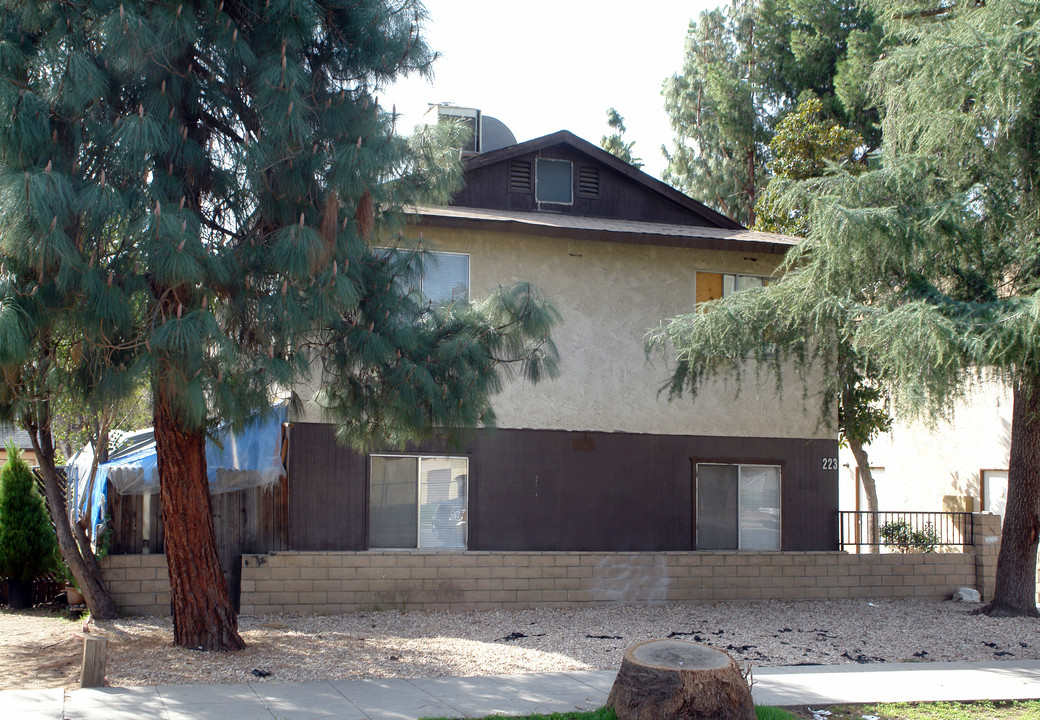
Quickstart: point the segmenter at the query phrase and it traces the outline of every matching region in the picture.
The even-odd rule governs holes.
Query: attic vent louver
[[[524,160],[514,160],[510,161],[509,172],[509,192],[515,192],[530,193],[532,190],[532,183],[531,162]]]
[[[599,168],[592,166],[580,166],[579,170],[578,191],[579,196],[598,198],[600,193],[599,184]]]

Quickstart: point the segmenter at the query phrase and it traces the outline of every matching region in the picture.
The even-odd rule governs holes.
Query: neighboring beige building
[[[949,420],[930,424],[924,421],[896,421],[891,431],[878,437],[866,448],[878,491],[878,509],[882,511],[966,511],[1003,513],[1011,435],[1012,398],[1010,390],[997,380],[986,380],[956,405]],[[855,460],[848,448],[841,448],[840,455],[842,466],[840,482],[840,506],[842,510],[866,510]]]

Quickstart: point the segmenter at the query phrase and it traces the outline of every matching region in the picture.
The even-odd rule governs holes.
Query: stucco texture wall
[[[738,396],[736,384],[724,382],[705,388],[693,403],[687,396],[672,403],[658,391],[668,378],[668,365],[662,357],[646,358],[645,333],[665,319],[694,310],[694,273],[701,271],[772,275],[781,256],[743,252],[702,251],[679,248],[547,237],[513,233],[422,228],[424,236],[439,250],[470,253],[471,295],[478,298],[503,286],[526,280],[535,283],[554,303],[564,318],[554,337],[562,359],[559,379],[534,385],[518,380],[510,383],[494,401],[500,427],[722,436],[834,438],[834,431],[819,426],[819,408],[812,398],[804,402],[802,381],[792,372],[781,401],[774,392],[775,382],[770,373],[757,385],[753,368],[746,376]]]

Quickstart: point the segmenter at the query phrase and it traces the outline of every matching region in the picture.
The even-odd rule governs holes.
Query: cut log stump
[[[679,640],[657,639],[635,644],[626,650],[616,679],[607,702],[615,711],[618,720],[756,720],[750,688],[735,661],[726,652],[703,645]]]
[[[107,638],[91,635],[83,635],[84,647],[81,675],[81,688],[103,687],[105,682]]]

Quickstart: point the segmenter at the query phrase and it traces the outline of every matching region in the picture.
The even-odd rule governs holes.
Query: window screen
[[[780,550],[780,468],[776,466],[697,464],[697,548],[707,550],[739,549],[746,550]]]
[[[464,457],[412,457],[372,456],[370,468],[369,510],[369,547],[375,549],[437,548],[465,549],[468,537],[468,459]]]
[[[759,276],[739,275],[736,280],[736,289],[741,290],[752,287],[763,287],[768,285],[768,278],[758,277]]]
[[[416,509],[418,458],[410,457],[372,457],[371,464],[369,503],[369,546],[373,548],[415,548],[417,539],[417,522]]]
[[[401,276],[397,278],[398,288],[403,293],[420,291],[424,300],[436,303],[448,303],[456,300],[467,301],[469,296],[470,260],[469,254],[431,251],[421,251],[421,274],[410,278]],[[376,248],[377,254],[393,255],[400,260],[407,256],[405,251],[385,248]]]
[[[572,163],[565,161],[538,158],[536,162],[536,202],[569,204],[573,202],[572,185]]]
[[[738,540],[737,527],[737,493],[739,472],[737,466],[727,465],[697,465],[697,523],[698,549],[733,549],[737,547]]]

